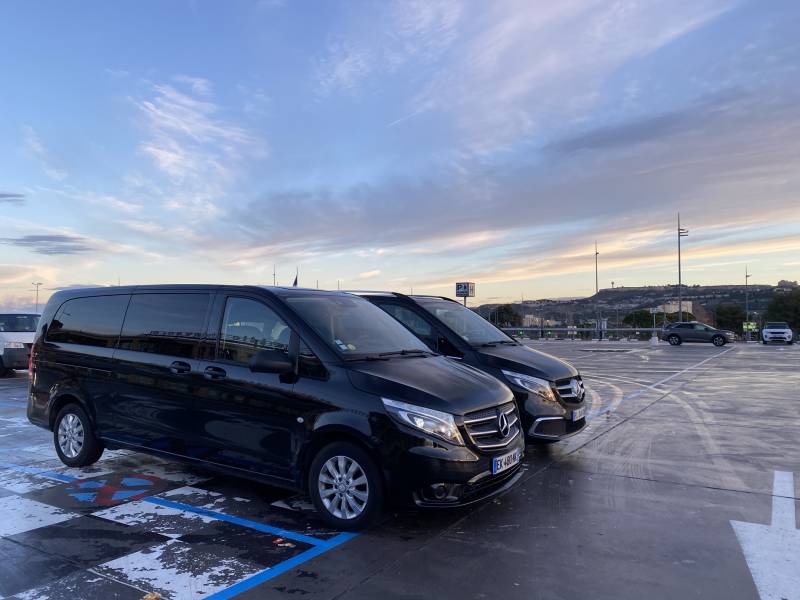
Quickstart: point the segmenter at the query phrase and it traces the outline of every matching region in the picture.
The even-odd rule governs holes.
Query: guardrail
[[[521,327],[513,328],[503,327],[503,331],[516,337],[529,339],[542,340],[552,339],[597,340],[640,341],[650,340],[655,332],[657,337],[663,329],[660,328],[611,328],[601,329],[593,328],[539,327]]]

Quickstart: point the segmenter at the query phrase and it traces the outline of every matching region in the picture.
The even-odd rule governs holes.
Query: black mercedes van
[[[524,444],[512,391],[493,377],[434,353],[394,319],[364,299],[347,293],[291,288],[171,285],[62,290],[51,297],[41,318],[32,351],[28,417],[35,424],[53,431],[56,454],[69,466],[85,466],[98,460],[105,448],[125,448],[147,452],[307,492],[324,520],[336,527],[357,530],[376,519],[386,498],[406,498],[421,506],[455,506],[479,500],[509,487],[518,477]]]
[[[401,322],[433,351],[451,357],[494,376],[512,389],[520,409],[527,441],[545,443],[561,440],[582,430],[586,424],[585,388],[578,370],[567,362],[519,343],[473,311],[453,300],[445,297],[416,295],[410,296],[392,292],[353,292],[368,299]]]

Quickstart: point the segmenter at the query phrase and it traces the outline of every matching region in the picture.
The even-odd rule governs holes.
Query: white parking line
[[[728,348],[693,365],[675,373],[652,384],[646,386],[622,398],[619,402],[612,406],[607,406],[591,414],[586,418],[590,420],[596,417],[607,413],[614,410],[627,401],[634,399],[647,392],[659,387],[668,382],[688,372],[701,366],[714,359],[718,358],[734,349],[735,348]]]

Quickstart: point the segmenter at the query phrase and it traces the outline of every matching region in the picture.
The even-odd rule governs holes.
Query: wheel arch
[[[63,390],[52,395],[49,405],[48,414],[48,423],[50,431],[54,430],[55,420],[58,414],[66,405],[74,403],[81,407],[87,414],[94,428],[95,422],[95,414],[88,402],[83,398],[81,394],[73,390]]]
[[[303,490],[307,490],[308,484],[309,471],[314,458],[320,450],[332,443],[339,442],[349,442],[364,450],[375,462],[382,477],[386,483],[379,453],[367,435],[355,428],[340,424],[332,424],[315,429],[309,441],[304,448],[300,461],[301,465],[300,483]]]

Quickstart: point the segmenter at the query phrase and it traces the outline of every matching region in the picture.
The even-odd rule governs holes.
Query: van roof
[[[264,291],[276,296],[300,295],[350,295],[344,291],[282,286],[236,285],[220,284],[162,284],[150,285],[145,284],[141,285],[70,288],[58,291],[53,295],[63,299],[91,294],[100,295],[125,294],[146,292],[173,291],[206,291],[211,292],[221,290],[255,290]]]
[[[414,300],[419,299],[429,299],[446,300],[456,302],[453,299],[445,296],[414,294],[404,294],[396,292],[386,291],[374,291],[352,290],[348,290],[348,293],[362,296],[381,297],[392,297],[410,299]]]

